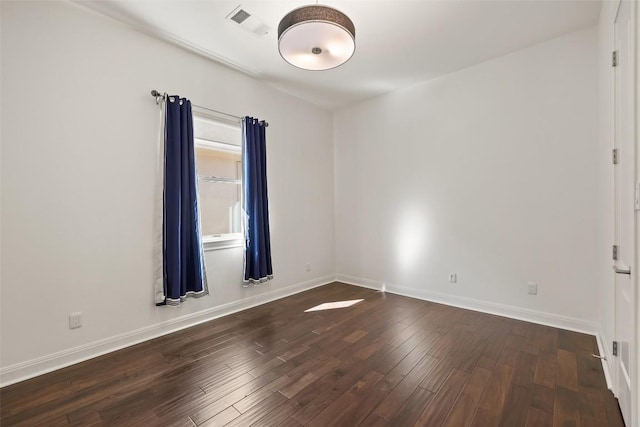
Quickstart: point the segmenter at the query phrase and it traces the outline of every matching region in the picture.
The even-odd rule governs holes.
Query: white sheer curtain
[[[154,300],[156,304],[160,304],[165,301],[164,280],[163,248],[164,244],[163,239],[163,227],[164,173],[164,160],[165,116],[165,102],[161,102],[158,132],[157,135],[156,171],[155,194],[156,198],[155,202],[154,217],[154,240],[153,244],[154,256]]]

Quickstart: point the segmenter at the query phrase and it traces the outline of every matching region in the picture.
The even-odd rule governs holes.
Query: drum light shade
[[[335,9],[324,6],[313,5],[296,9],[287,14],[280,22],[278,29],[278,41],[279,51],[284,60],[297,67],[308,70],[328,70],[342,65],[351,58],[355,50],[355,28],[353,22],[343,13]]]

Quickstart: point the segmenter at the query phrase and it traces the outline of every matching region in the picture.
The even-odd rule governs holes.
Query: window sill
[[[233,234],[222,236],[203,236],[203,247],[204,251],[208,251],[242,247],[244,246],[244,239],[242,234]]]

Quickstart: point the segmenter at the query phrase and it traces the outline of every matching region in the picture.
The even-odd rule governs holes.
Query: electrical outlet
[[[533,295],[537,295],[538,291],[537,287],[537,283],[533,282],[529,282],[528,285],[528,294]]]
[[[306,265],[306,271],[309,272],[311,271],[311,265],[312,264],[308,263]]]
[[[457,281],[457,274],[455,273],[450,273],[448,277],[448,281],[451,283],[456,283]]]
[[[69,316],[69,329],[81,328],[82,324],[82,314],[81,312],[77,312],[75,313],[70,313]]]

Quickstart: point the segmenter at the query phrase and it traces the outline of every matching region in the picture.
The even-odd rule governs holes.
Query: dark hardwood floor
[[[300,426],[383,426],[623,426],[616,401],[607,389],[600,362],[590,355],[598,350],[592,336],[334,283],[65,368],[0,390],[1,426],[27,425],[218,426]],[[305,313],[304,310],[324,302],[364,298],[362,302],[350,308]]]

